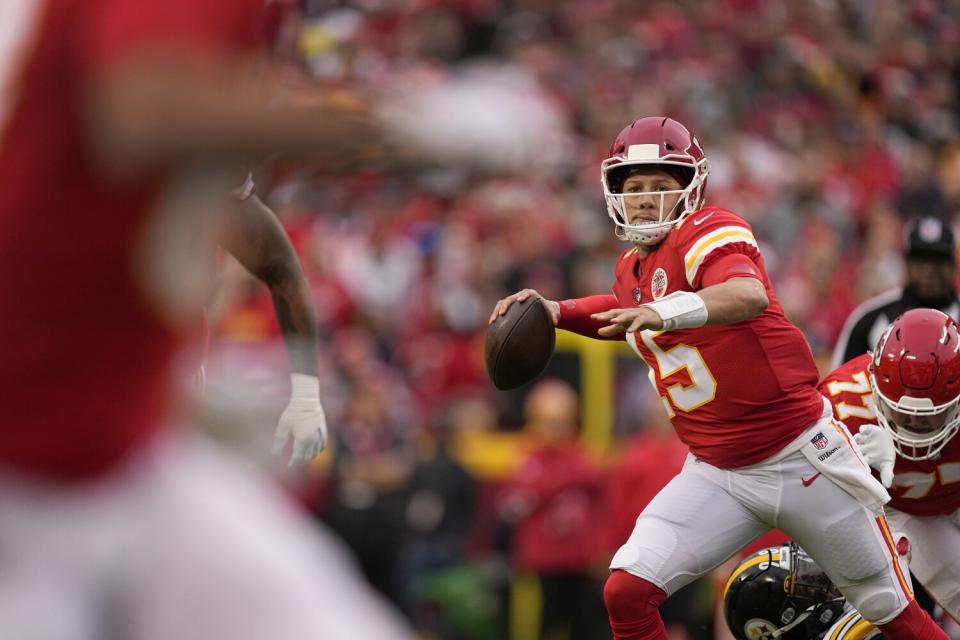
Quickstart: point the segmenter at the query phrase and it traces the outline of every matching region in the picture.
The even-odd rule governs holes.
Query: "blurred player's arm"
[[[347,88],[302,77],[293,80],[288,66],[271,61],[262,32],[262,0],[138,2],[134,0],[109,0],[84,4],[83,19],[65,36],[71,38],[71,76],[64,80],[77,87],[77,106],[90,168],[105,177],[126,178],[152,174],[183,162],[256,159],[279,152],[309,159],[325,170],[345,170],[372,163],[392,169],[421,166],[426,161],[513,170],[545,165],[541,148],[564,145],[565,126],[544,96],[504,74],[471,74],[462,81],[398,77],[390,83]]]
[[[283,333],[292,372],[317,377],[318,343],[316,316],[310,287],[298,258],[288,236],[274,213],[255,194],[245,199],[236,201],[232,212],[228,217],[220,244],[246,269],[269,288],[277,320]]]
[[[226,223],[220,244],[237,259],[239,263],[269,288],[278,322],[282,330],[290,362],[292,391],[290,404],[282,415],[275,434],[274,449],[279,455],[289,439],[294,439],[290,464],[302,464],[316,456],[324,448],[327,438],[326,420],[319,399],[319,381],[317,377],[318,343],[316,318],[310,287],[294,249],[284,229],[272,211],[255,196],[236,201]]]
[[[277,151],[306,156],[329,170],[342,169],[383,158],[385,138],[373,97],[325,91],[320,87],[304,88],[283,98],[268,88],[256,57],[202,56],[183,48],[170,45],[141,48],[94,71],[86,84],[84,111],[87,140],[97,166],[109,175],[125,177],[186,161],[243,157],[261,157]]]

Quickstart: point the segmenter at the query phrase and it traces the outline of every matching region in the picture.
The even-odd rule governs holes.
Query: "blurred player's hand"
[[[876,425],[868,424],[861,427],[858,433],[854,437],[870,467],[877,470],[880,474],[880,479],[883,485],[888,488],[892,485],[896,455],[894,444],[891,435],[883,428]]]
[[[433,163],[463,166],[486,171],[548,173],[569,159],[571,148],[568,127],[559,111],[531,80],[522,74],[488,69],[475,69],[456,76],[426,82],[407,78],[401,87],[399,83],[383,103],[380,114],[388,132],[393,152],[408,153],[431,159]]]
[[[291,375],[292,386],[291,401],[281,416],[274,436],[273,451],[274,455],[281,455],[290,439],[294,439],[289,465],[301,465],[310,461],[324,449],[327,441],[327,429],[325,415],[319,400],[319,380],[313,376],[295,373]]]

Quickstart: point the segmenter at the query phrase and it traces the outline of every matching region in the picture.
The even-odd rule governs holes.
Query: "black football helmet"
[[[786,640],[810,640],[820,638],[844,611],[845,601],[839,591],[826,575],[801,548],[794,543],[784,546],[765,549],[743,560],[732,573],[724,588],[724,610],[727,626],[738,640],[764,640],[776,638]]]

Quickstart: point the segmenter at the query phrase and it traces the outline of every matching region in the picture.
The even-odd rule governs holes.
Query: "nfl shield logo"
[[[828,445],[828,440],[821,431],[811,440],[816,449],[823,449]]]

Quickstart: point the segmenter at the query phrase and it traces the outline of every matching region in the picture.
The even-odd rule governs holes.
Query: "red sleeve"
[[[722,257],[732,254],[742,255],[754,262],[758,279],[764,280],[759,251],[757,242],[748,223],[732,212],[721,208],[712,207],[705,209],[691,217],[684,220],[676,230],[677,236],[677,250],[681,254],[687,282],[696,291],[708,285],[703,282],[704,274],[710,264]]]
[[[701,289],[724,282],[732,278],[739,277],[753,277],[763,282],[763,277],[754,261],[742,253],[730,253],[710,261],[702,271],[700,275]]]
[[[597,331],[610,323],[592,319],[590,315],[620,307],[619,302],[614,294],[592,296],[584,298],[560,301],[560,320],[557,327],[566,330],[595,339],[622,340],[624,336],[604,337],[598,335]]]
[[[260,44],[262,0],[166,0],[145,2],[141,0],[89,0],[89,8],[84,17],[84,24],[77,25],[79,42],[76,62],[84,72],[110,65],[136,50],[173,46],[214,55],[221,53],[253,49]]]

